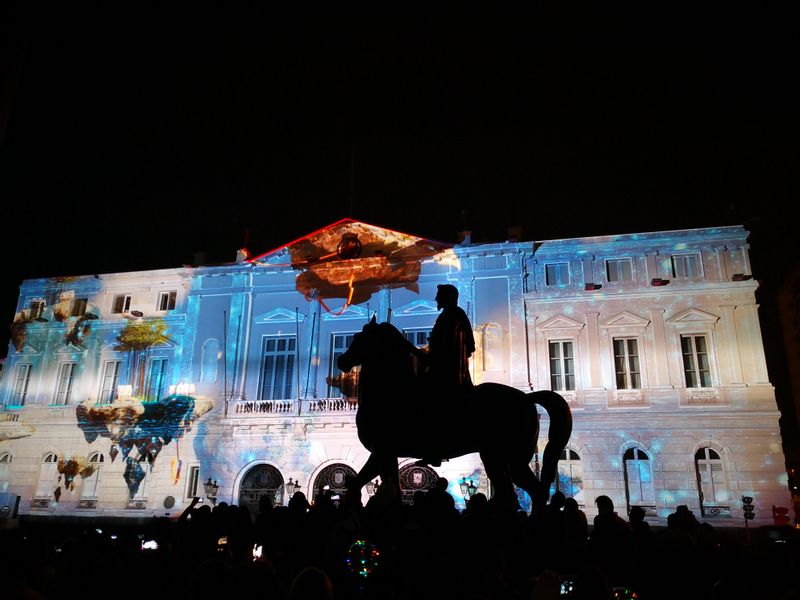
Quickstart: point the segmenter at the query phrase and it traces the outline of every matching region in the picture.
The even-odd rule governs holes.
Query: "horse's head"
[[[363,327],[361,332],[354,335],[353,340],[347,350],[338,357],[337,366],[342,372],[348,372],[354,367],[362,364],[365,358],[369,357],[370,348],[373,346],[375,339],[379,331],[379,326],[376,322],[375,316]]]

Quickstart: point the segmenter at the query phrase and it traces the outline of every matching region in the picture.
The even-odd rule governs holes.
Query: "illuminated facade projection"
[[[500,382],[523,390],[556,389],[573,408],[574,432],[560,463],[559,488],[594,514],[594,497],[608,494],[622,513],[633,505],[643,506],[654,523],[684,504],[714,525],[743,525],[742,495],[755,497],[755,524],[771,523],[771,505],[788,506],[789,496],[774,391],[767,374],[745,229],[732,227],[544,241],[451,246],[345,219],[263,255],[226,265],[24,281],[0,391],[0,493],[23,515],[127,517],[178,515],[194,496],[246,505],[255,513],[262,495],[284,503],[295,489],[312,498],[325,486],[341,492],[345,476],[358,470],[368,457],[355,432],[357,373],[338,373],[335,360],[372,314],[397,326],[415,345],[424,346],[437,315],[434,299],[438,283],[454,283],[474,328],[477,350],[471,359],[474,382]],[[401,480],[408,496],[444,475],[460,505],[463,501],[461,482],[491,494],[479,457],[470,455],[429,468],[401,462]],[[411,397],[395,410],[418,413],[417,427],[430,427],[424,406]]]

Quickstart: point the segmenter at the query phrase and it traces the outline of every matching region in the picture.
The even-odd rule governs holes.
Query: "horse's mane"
[[[391,371],[397,382],[404,385],[413,383],[414,377],[413,361],[411,353],[412,345],[396,327],[388,322],[377,323],[370,323],[364,329],[364,333],[372,338],[376,354],[372,358],[381,362],[385,371]]]

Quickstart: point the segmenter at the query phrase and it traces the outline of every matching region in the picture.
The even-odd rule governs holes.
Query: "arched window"
[[[201,366],[200,381],[205,382],[215,382],[217,378],[218,363],[220,358],[220,343],[215,339],[207,339],[202,346],[201,359]]]
[[[647,453],[641,449],[633,447],[625,451],[623,458],[626,496],[628,512],[634,506],[640,506],[646,509],[654,510],[656,506],[655,491],[652,476],[651,462]]]
[[[329,489],[336,495],[344,496],[347,492],[346,483],[346,476],[355,477],[356,473],[354,469],[345,464],[338,463],[329,465],[322,469],[315,479],[313,487],[314,500],[325,489]]]
[[[695,454],[695,468],[702,516],[716,515],[729,512],[730,494],[726,485],[724,468],[722,460],[717,451],[709,447],[701,447]]]
[[[402,467],[399,471],[399,477],[403,504],[412,505],[415,492],[419,491],[426,492],[434,486],[435,482],[439,479],[439,475],[430,467],[413,464]]]
[[[58,471],[58,457],[54,452],[49,452],[44,456],[42,461],[39,479],[35,496],[37,498],[48,499],[52,498],[55,490],[59,485],[60,477]]]
[[[95,499],[99,496],[98,491],[99,491],[100,473],[104,460],[103,454],[96,452],[89,457],[87,466],[81,472],[83,480],[83,486],[81,492],[81,499]]]
[[[239,492],[239,506],[247,506],[254,518],[260,511],[259,505],[262,497],[266,496],[270,498],[274,506],[282,505],[284,497],[284,479],[279,470],[271,465],[262,464],[253,467],[246,473],[241,482]]]
[[[9,484],[10,474],[10,468],[12,460],[12,455],[8,452],[2,452],[0,455],[0,493],[9,491],[7,489]]]
[[[558,477],[555,483],[555,489],[562,492],[567,498],[574,498],[580,506],[584,504],[583,491],[583,480],[582,465],[578,453],[566,447],[561,454],[558,465]]]

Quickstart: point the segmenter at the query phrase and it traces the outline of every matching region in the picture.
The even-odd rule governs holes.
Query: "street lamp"
[[[290,477],[288,482],[285,484],[285,488],[287,496],[287,501],[291,499],[295,492],[299,491],[301,487],[299,481],[295,481]]]
[[[217,492],[219,488],[219,482],[216,480],[212,481],[209,476],[208,481],[204,482],[204,489],[207,497],[212,504],[216,505],[216,500]]]
[[[479,489],[475,485],[471,479],[468,483],[464,477],[459,484],[463,497],[467,500],[471,499],[477,491]]]

